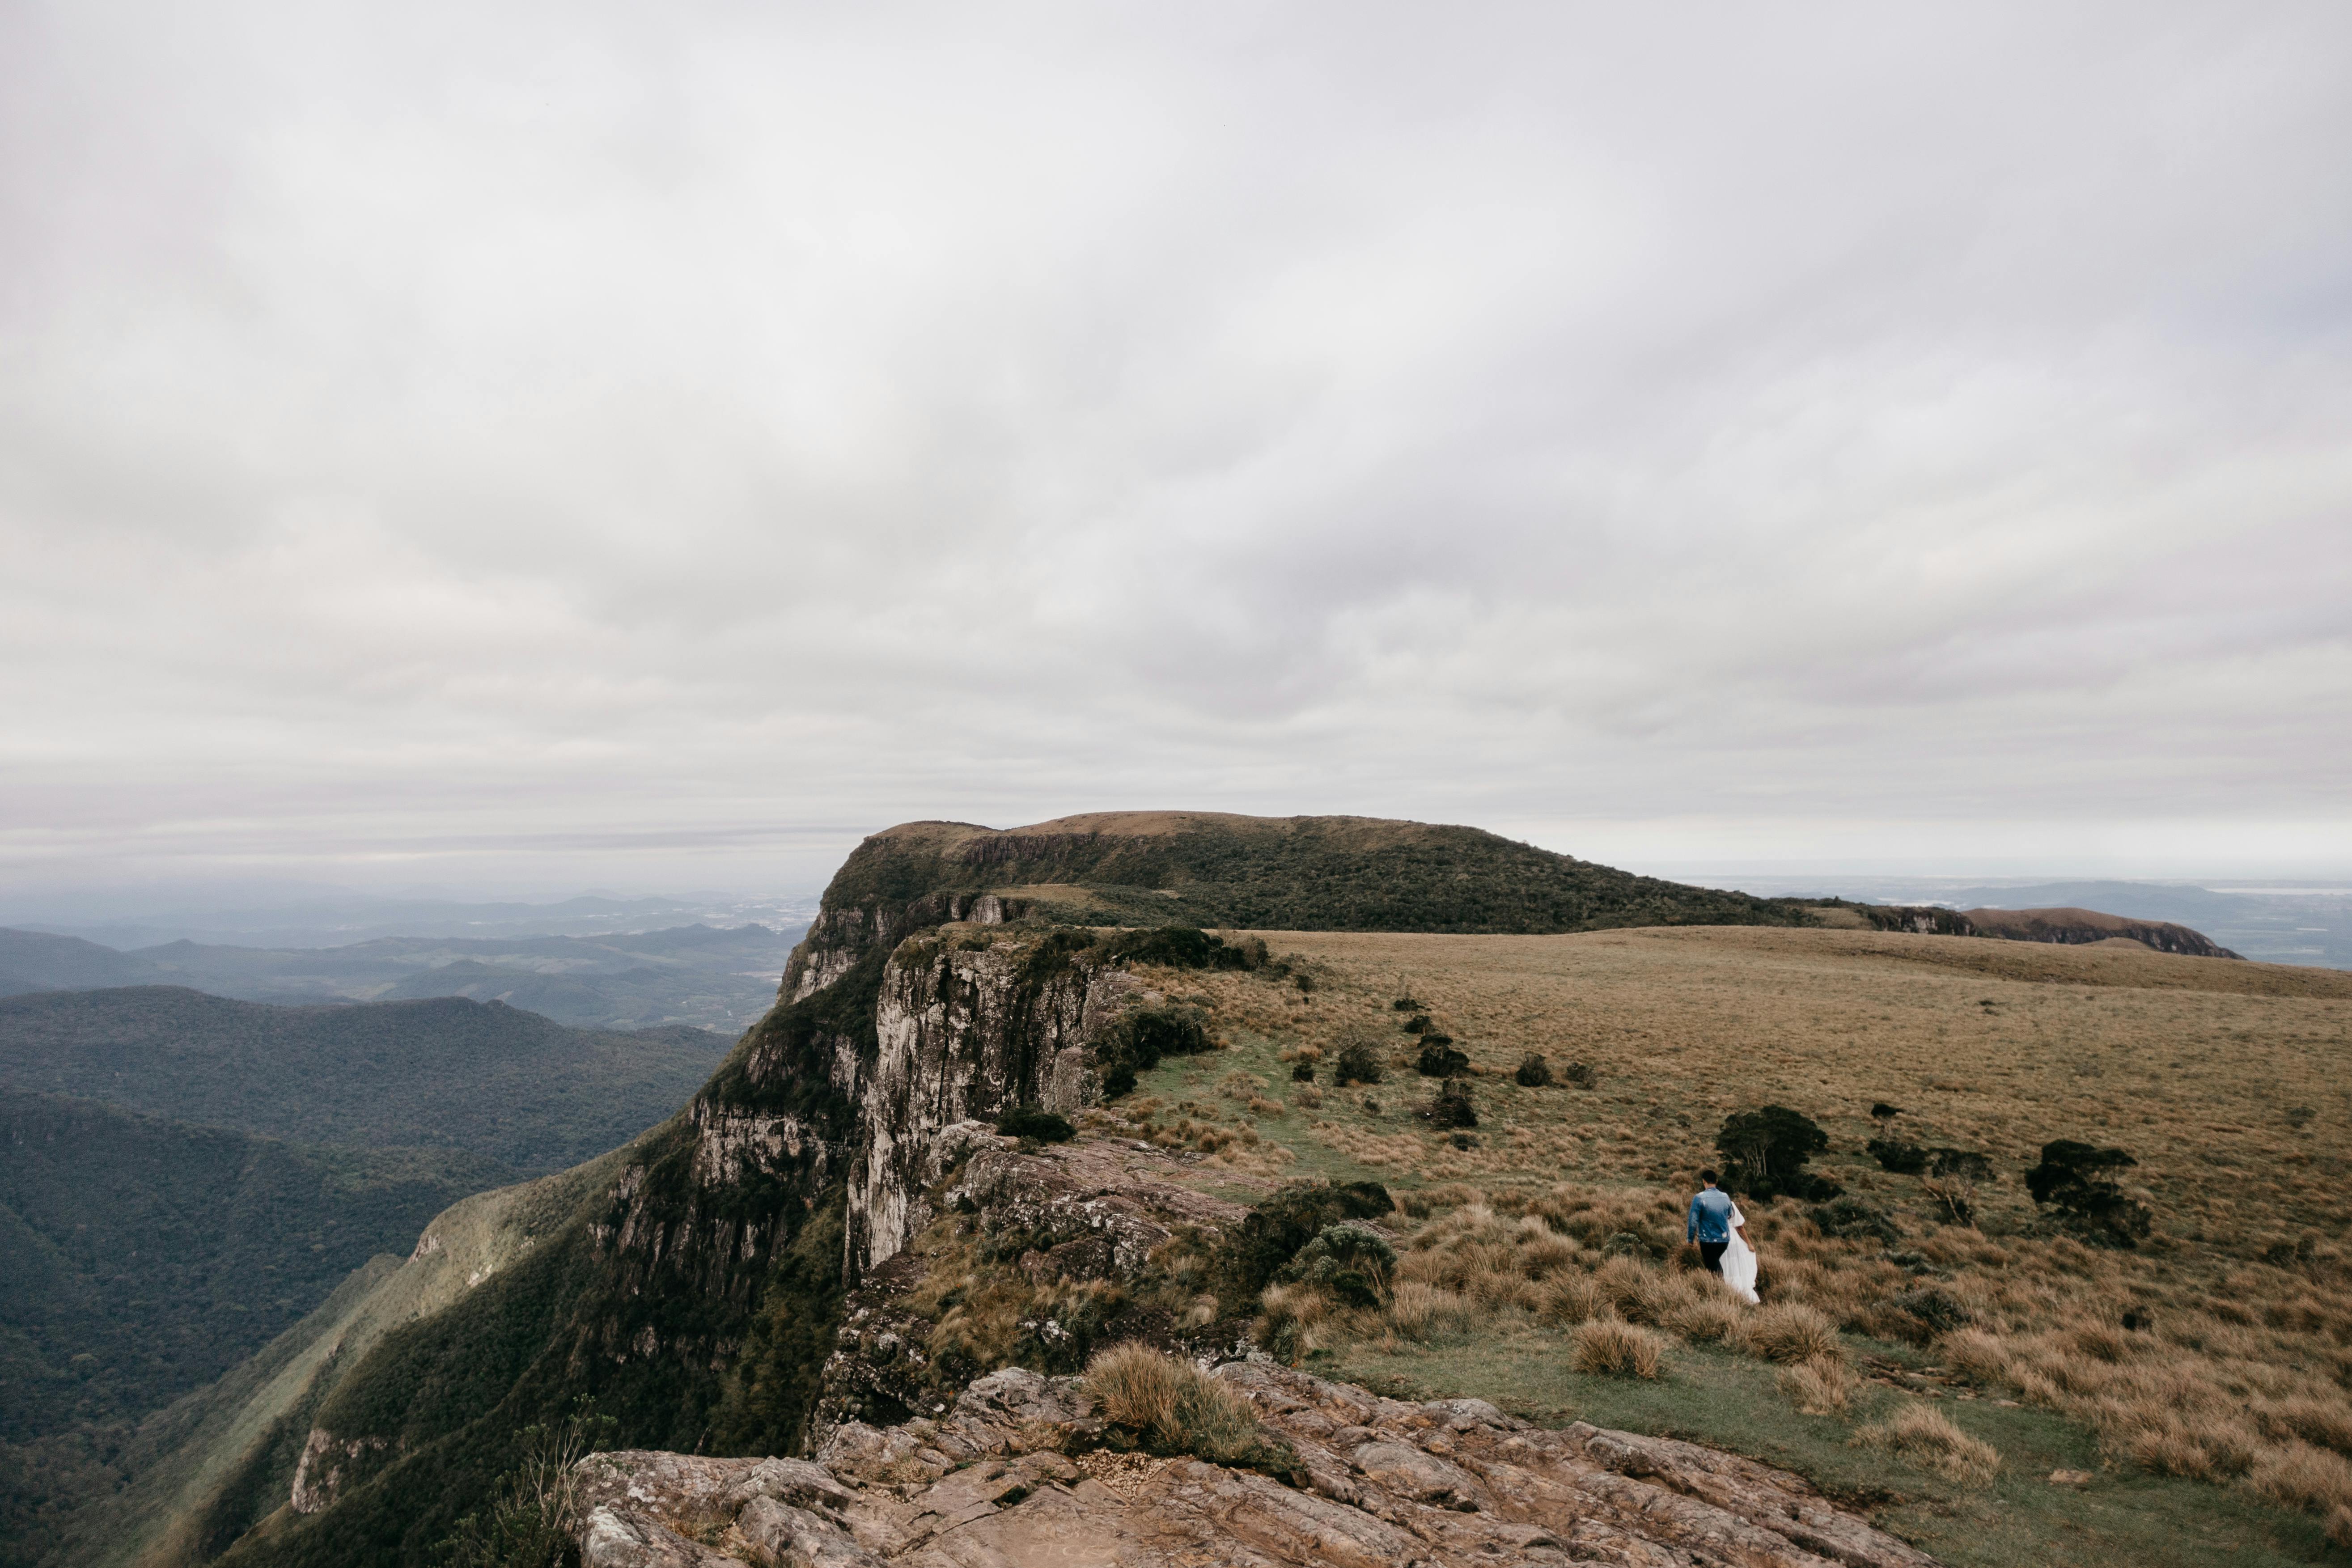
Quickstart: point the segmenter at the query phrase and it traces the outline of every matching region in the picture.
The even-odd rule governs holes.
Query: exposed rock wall
[[[838,1428],[814,1462],[634,1452],[591,1456],[578,1469],[586,1510],[579,1539],[584,1568],[726,1568],[744,1563],[865,1568],[1055,1563],[1066,1567],[1341,1564],[1349,1568],[1586,1563],[1662,1568],[1934,1568],[1934,1559],[1830,1503],[1795,1475],[1689,1445],[1591,1427],[1539,1429],[1475,1399],[1403,1404],[1258,1361],[1227,1364],[1216,1375],[1247,1397],[1266,1430],[1296,1449],[1308,1484],[1296,1489],[1264,1475],[1181,1458],[1151,1458],[1108,1447],[1111,1434],[1077,1381],[1009,1368],[973,1382],[942,1419]]]
[[[849,1176],[848,1263],[852,1282],[894,1256],[929,1216],[920,1199],[962,1147],[943,1130],[1030,1102],[1067,1112],[1097,1098],[1098,1085],[1087,1065],[1086,1049],[1139,988],[1131,975],[1112,967],[1067,966],[1040,975],[1035,941],[1002,940],[982,948],[927,939],[904,944],[885,968],[876,1014],[877,1053],[871,1064],[853,1068],[848,1089],[858,1105],[858,1132]]]

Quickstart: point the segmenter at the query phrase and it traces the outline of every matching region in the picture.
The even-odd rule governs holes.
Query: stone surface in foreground
[[[1933,1568],[1933,1559],[1829,1503],[1795,1476],[1706,1448],[1577,1425],[1561,1431],[1532,1427],[1476,1399],[1403,1404],[1258,1361],[1221,1367],[1217,1375],[1249,1396],[1265,1427],[1294,1445],[1311,1480],[1305,1488],[1191,1459],[1154,1459],[1093,1447],[1102,1429],[1076,1381],[1008,1368],[974,1382],[944,1417],[879,1429],[853,1423],[838,1428],[814,1462],[625,1452],[592,1456],[579,1467],[587,1511],[580,1542],[587,1568],[717,1568],[742,1563],[810,1568],[1186,1565],[1334,1564],[1348,1568],[1584,1563],[1638,1568]]]

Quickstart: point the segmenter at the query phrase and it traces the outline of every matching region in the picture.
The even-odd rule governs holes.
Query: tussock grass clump
[[[1855,1441],[1890,1449],[1907,1462],[1938,1474],[1958,1484],[1974,1487],[1989,1486],[2001,1467],[2001,1456],[1994,1447],[1965,1433],[1940,1412],[1926,1405],[1906,1404],[1885,1421],[1861,1429]]]
[[[1767,1360],[1785,1364],[1808,1363],[1822,1358],[1843,1360],[1845,1352],[1834,1321],[1822,1310],[1799,1301],[1767,1304],[1752,1314],[1748,1325],[1748,1338],[1756,1353]]]
[[[1473,1302],[1451,1289],[1408,1279],[1396,1285],[1385,1314],[1389,1325],[1402,1337],[1423,1342],[1467,1331],[1477,1315]]]
[[[1819,1415],[1843,1415],[1851,1404],[1855,1380],[1851,1369],[1842,1361],[1832,1357],[1819,1357],[1784,1368],[1777,1378],[1780,1390],[1801,1413]]]
[[[1659,1375],[1664,1342],[1659,1335],[1641,1326],[1605,1317],[1593,1319],[1579,1325],[1571,1337],[1571,1364],[1577,1372],[1591,1375],[1628,1376],[1654,1381]]]
[[[1111,1347],[1096,1355],[1086,1369],[1085,1386],[1099,1404],[1106,1420],[1134,1432],[1145,1445],[1162,1454],[1188,1454],[1213,1463],[1282,1470],[1295,1466],[1296,1457],[1287,1446],[1267,1437],[1261,1430],[1250,1403],[1241,1393],[1188,1363],[1130,1342]]]

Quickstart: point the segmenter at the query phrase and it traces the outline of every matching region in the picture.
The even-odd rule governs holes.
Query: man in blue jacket
[[[1717,1187],[1717,1173],[1709,1168],[1699,1173],[1704,1188],[1690,1200],[1685,1240],[1697,1242],[1706,1268],[1721,1276],[1721,1261],[1732,1233],[1731,1215],[1738,1211],[1731,1197]]]

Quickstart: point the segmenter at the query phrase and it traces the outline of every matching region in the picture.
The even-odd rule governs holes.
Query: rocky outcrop
[[[1349,1568],[1581,1563],[1662,1568],[1933,1568],[1933,1559],[1832,1504],[1793,1474],[1688,1445],[1593,1427],[1538,1428],[1472,1398],[1405,1404],[1255,1360],[1228,1363],[1214,1374],[1248,1398],[1267,1434],[1295,1449],[1304,1486],[1182,1457],[1150,1457],[1121,1449],[1077,1381],[1009,1368],[973,1383],[941,1418],[838,1428],[813,1462],[627,1452],[592,1456],[577,1468],[583,1513],[578,1538],[584,1568],[721,1568],[740,1563],[851,1568],[980,1568],[980,1564],[1339,1566]]]
[[[948,1209],[969,1216],[972,1230],[1000,1244],[1018,1237],[1017,1269],[1034,1285],[1097,1280],[1131,1289],[1143,1284],[1166,1247],[1180,1236],[1211,1244],[1247,1217],[1245,1205],[1193,1191],[1179,1182],[1197,1157],[1121,1142],[1088,1141],[1023,1153],[971,1123],[947,1130],[950,1142],[969,1154],[949,1181],[919,1194],[923,1216]],[[815,1438],[846,1422],[886,1424],[943,1412],[966,1378],[987,1369],[933,1364],[928,1347],[937,1326],[910,1305],[926,1272],[922,1259],[904,1254],[871,1270],[849,1296],[834,1349],[824,1368]],[[1246,1324],[1205,1314],[1184,1323],[1142,1313],[1115,1325],[1123,1338],[1147,1337],[1199,1356],[1232,1356],[1247,1349]],[[1091,1347],[1083,1326],[1056,1321],[1049,1311],[1023,1326],[1040,1359],[1076,1366]],[[1224,1183],[1247,1186],[1248,1179],[1227,1173]]]
[[[2163,953],[2241,960],[2242,956],[2216,943],[2196,930],[2171,922],[2137,920],[2076,908],[2004,910],[1988,908],[1967,910],[1962,918],[1969,921],[1975,934],[2014,940],[2075,945],[2088,945],[2122,938]]]
[[[2010,910],[1983,908],[1962,911],[1938,907],[1858,906],[1853,912],[1876,930],[1927,934],[1959,935],[2085,946],[2123,938],[2156,952],[2182,955],[2239,959],[2242,956],[2221,946],[2193,929],[2170,922],[2136,920],[2078,908]]]
[[[963,1145],[946,1129],[1028,1102],[1067,1112],[1099,1097],[1098,1084],[1087,1067],[1086,1048],[1139,988],[1129,973],[1113,967],[1041,965],[1042,943],[1034,939],[971,943],[950,940],[909,942],[885,967],[876,1014],[877,1054],[869,1066],[852,1068],[846,1086],[857,1102],[861,1134],[850,1170],[848,1264],[853,1281],[896,1254],[926,1219],[918,1195],[935,1183]]]

